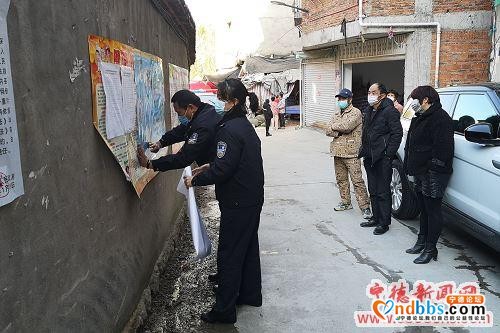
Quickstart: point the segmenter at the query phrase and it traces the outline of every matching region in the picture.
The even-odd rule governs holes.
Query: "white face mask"
[[[370,106],[372,106],[378,102],[378,100],[379,96],[372,95],[368,95],[368,96],[367,100]]]
[[[417,99],[413,99],[411,103],[411,106],[413,110],[414,110],[416,114],[417,113],[424,111],[420,103]]]
[[[412,110],[414,114],[423,112],[423,110],[418,100],[410,98],[405,105],[404,109],[403,110],[403,114],[407,112],[406,111],[410,109]]]
[[[387,96],[387,98],[388,98],[394,102],[395,100],[396,99],[392,96]]]
[[[225,103],[224,101],[224,106],[223,108],[224,112],[230,111],[235,105],[235,103],[231,101],[226,101]]]

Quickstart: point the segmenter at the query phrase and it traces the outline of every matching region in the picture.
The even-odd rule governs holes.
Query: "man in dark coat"
[[[143,149],[139,147],[137,156],[141,166],[158,171],[166,171],[176,169],[180,169],[190,165],[195,161],[200,165],[205,164],[213,160],[214,156],[213,152],[214,142],[214,138],[217,126],[222,117],[216,112],[214,106],[201,102],[200,98],[192,92],[188,90],[180,90],[174,94],[171,100],[174,107],[174,111],[178,114],[180,125],[165,133],[159,141],[150,145],[151,151],[155,153],[159,151],[162,147],[168,146],[179,142],[184,142],[183,146],[177,153],[168,155],[154,160],[149,160],[144,153]]]
[[[266,136],[271,136],[269,130],[272,118],[273,118],[273,114],[271,108],[269,99],[266,99],[263,105],[265,119],[266,129]]]
[[[368,188],[370,195],[373,216],[369,221],[361,223],[361,227],[375,227],[373,234],[378,235],[383,234],[389,230],[389,226],[391,222],[391,209],[392,205],[390,185],[392,173],[392,161],[395,157],[403,136],[403,132],[400,120],[400,114],[394,106],[393,101],[387,98],[387,89],[382,83],[375,83],[369,88],[368,95],[368,102],[370,105],[365,111],[363,126],[362,143],[358,157],[363,157],[368,180]]]

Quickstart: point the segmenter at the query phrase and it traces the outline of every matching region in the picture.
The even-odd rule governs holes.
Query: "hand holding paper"
[[[188,187],[188,189],[192,187],[192,181],[193,177],[185,176],[184,177],[184,183],[186,187],[187,189]]]
[[[197,259],[201,259],[207,256],[211,253],[211,242],[202,220],[196,203],[196,199],[193,187],[186,188],[185,179],[192,179],[192,174],[191,167],[187,166],[184,170],[177,187],[178,192],[186,196],[188,209],[188,215],[190,220],[192,236]]]

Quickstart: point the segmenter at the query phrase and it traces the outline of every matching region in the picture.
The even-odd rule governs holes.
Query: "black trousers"
[[[421,213],[420,214],[420,227],[419,236],[424,237],[427,245],[434,246],[436,245],[442,230],[443,224],[443,219],[441,205],[442,207],[442,198],[434,198],[427,196],[423,195],[421,191],[417,191],[417,198]]]
[[[285,117],[284,113],[280,113],[278,114],[279,116],[279,127],[285,127]]]
[[[364,164],[367,175],[368,187],[372,209],[373,218],[381,225],[391,225],[391,215],[392,201],[390,185],[392,174],[392,160],[386,157],[384,157],[379,160],[372,166],[371,160],[364,158]]]
[[[229,208],[220,206],[221,214],[217,261],[219,282],[217,290],[216,299],[215,310],[223,315],[231,316],[236,315],[236,302],[239,301],[243,303],[258,303],[262,302],[260,257],[258,235],[258,230],[262,205],[246,208]]]
[[[267,134],[269,134],[269,130],[272,118],[273,117],[265,117],[266,133]]]

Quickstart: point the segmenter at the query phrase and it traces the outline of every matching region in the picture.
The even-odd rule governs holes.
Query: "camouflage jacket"
[[[362,126],[362,114],[360,110],[352,106],[352,104],[343,112],[335,112],[330,123],[329,124],[326,132],[327,136],[334,137],[330,145],[330,151],[334,157],[335,156],[345,158],[357,158],[361,144]]]

